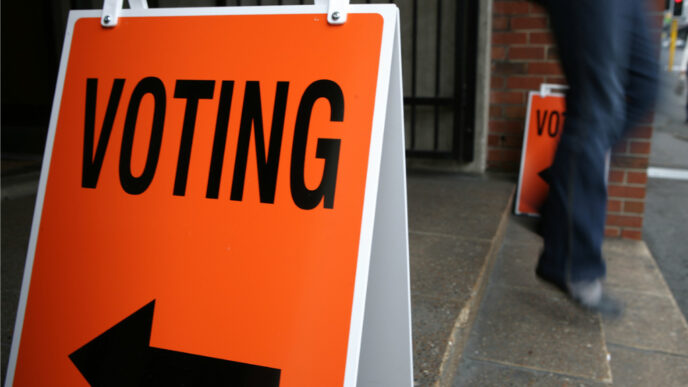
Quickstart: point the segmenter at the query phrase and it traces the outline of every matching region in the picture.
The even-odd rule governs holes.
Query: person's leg
[[[626,112],[625,97],[626,69],[629,65],[630,27],[628,4],[639,0],[549,0],[547,6],[550,12],[550,20],[559,48],[559,55],[570,87],[566,99],[567,109],[563,132],[551,169],[550,192],[543,208],[543,227],[544,249],[536,270],[539,276],[570,292],[573,284],[592,282],[605,277],[605,266],[601,253],[607,200],[605,165],[606,154],[610,146],[610,139],[618,136],[624,125]]]
[[[659,53],[657,44],[653,42],[649,27],[648,12],[643,1],[628,2],[630,14],[631,26],[629,32],[631,36],[628,67],[624,70],[627,72],[626,91],[626,119],[623,132],[610,139],[611,147],[626,133],[644,120],[649,110],[654,107],[658,89],[659,67],[658,57]]]

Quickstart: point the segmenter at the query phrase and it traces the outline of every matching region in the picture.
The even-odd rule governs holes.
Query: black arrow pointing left
[[[90,385],[95,387],[126,386],[224,386],[279,387],[280,370],[272,368],[150,347],[150,340],[155,301],[152,301],[102,334],[71,354],[70,358]]]
[[[543,171],[538,172],[538,176],[546,183],[549,185],[551,181],[551,172],[550,167],[548,167],[542,170]]]

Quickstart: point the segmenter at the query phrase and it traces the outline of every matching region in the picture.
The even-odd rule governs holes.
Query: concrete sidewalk
[[[537,281],[534,274],[536,260],[542,247],[542,239],[533,232],[536,220],[512,215],[511,195],[515,183],[504,179],[433,175],[409,175],[409,190],[415,382],[416,386],[603,386],[688,386],[688,326],[645,243],[631,240],[612,239],[605,241],[604,252],[608,265],[607,289],[627,306],[623,317],[615,321],[605,321],[598,315],[582,310],[561,293]]]
[[[520,386],[524,385],[551,386],[573,385],[594,386],[610,385],[621,386],[684,386],[688,384],[688,326],[644,242],[616,239],[605,241],[604,252],[608,265],[607,289],[624,302],[626,308],[623,316],[615,321],[602,320],[598,315],[584,311],[559,292],[536,281],[533,271],[542,241],[532,230],[532,219],[510,217],[504,239],[477,318],[464,349],[460,367],[452,386]]]
[[[415,386],[450,385],[455,373],[472,324],[475,319],[484,289],[502,238],[514,189],[514,183],[507,178],[502,179],[451,174],[427,173],[409,173],[408,182],[409,228],[414,360]]]

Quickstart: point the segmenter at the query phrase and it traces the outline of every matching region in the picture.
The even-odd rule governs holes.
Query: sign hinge
[[[123,0],[104,0],[103,7],[103,12],[101,18],[101,25],[104,27],[113,27],[117,25],[120,12],[123,6]],[[147,0],[128,0],[129,5],[131,9],[148,9]]]
[[[315,5],[324,5],[327,3],[328,10],[327,11],[328,15],[327,19],[329,24],[337,25],[344,24],[347,19],[348,10],[349,6],[349,0],[315,0]]]
[[[554,93],[561,93],[565,92],[568,88],[569,87],[565,85],[555,84],[549,84],[543,83],[545,84],[541,84],[541,88],[540,89],[541,96],[545,97]]]

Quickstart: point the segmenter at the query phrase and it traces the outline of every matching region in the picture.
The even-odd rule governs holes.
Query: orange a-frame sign
[[[412,385],[408,258],[398,11],[395,5],[351,5],[344,25],[328,25],[326,5],[307,6],[121,10],[116,28],[103,28],[100,11],[70,12],[8,372],[7,386],[156,385],[318,386],[365,385],[373,380],[388,385]],[[376,352],[388,352],[388,359],[370,361]]]
[[[551,89],[562,88],[557,85],[550,85],[544,84],[540,92],[530,92],[529,96],[519,178],[515,210],[515,214],[539,215],[541,206],[544,202],[549,190],[549,185],[547,181],[547,170],[551,166],[562,131],[564,119],[565,105],[565,96],[559,93],[551,93]]]

